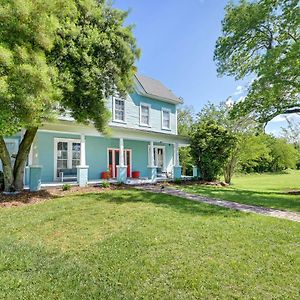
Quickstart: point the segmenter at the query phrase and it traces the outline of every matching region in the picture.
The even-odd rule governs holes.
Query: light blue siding
[[[102,172],[107,171],[108,165],[108,148],[119,148],[119,139],[108,137],[102,137],[86,136],[86,162],[89,166],[88,175],[88,180],[99,180]],[[80,139],[80,136],[76,135],[44,132],[37,132],[37,141],[36,141],[38,152],[39,164],[43,166],[42,173],[42,182],[54,182],[54,138]],[[140,171],[141,177],[147,177],[148,173],[148,142],[128,140],[124,140],[124,149],[132,149],[132,171]],[[154,145],[165,146],[165,161],[169,171],[172,169],[173,161],[173,144],[154,143]]]
[[[150,131],[165,133],[169,133],[176,134],[176,105],[162,101],[143,96],[135,92],[131,94],[127,98],[125,102],[125,123],[116,122],[112,120],[111,124],[115,126],[119,126],[123,127],[132,128]],[[151,106],[150,113],[150,127],[140,126],[140,104],[142,103],[148,104]],[[166,109],[170,110],[170,121],[171,125],[170,130],[162,129],[162,109]],[[108,100],[108,107],[112,114],[113,119],[113,99]]]
[[[38,164],[43,166],[42,167],[42,182],[52,182],[54,179],[54,138],[80,139],[80,136],[71,134],[55,133],[42,132],[38,132],[37,135],[36,140],[36,144],[38,151]]]

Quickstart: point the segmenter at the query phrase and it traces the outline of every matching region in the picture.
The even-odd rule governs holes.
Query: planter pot
[[[101,179],[109,179],[110,177],[110,172],[106,172],[108,171],[104,172],[101,172]]]
[[[132,174],[132,178],[140,178],[140,171],[133,171]]]

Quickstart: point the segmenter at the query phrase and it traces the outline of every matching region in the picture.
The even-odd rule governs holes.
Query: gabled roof
[[[155,79],[140,74],[136,74],[135,77],[137,82],[138,88],[138,93],[153,98],[172,103],[179,104],[183,103],[182,99],[178,97],[170,90],[159,81]]]

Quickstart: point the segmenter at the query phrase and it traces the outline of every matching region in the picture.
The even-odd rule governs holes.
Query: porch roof
[[[117,138],[122,138],[130,140],[149,141],[166,143],[170,143],[172,144],[177,143],[181,146],[189,146],[189,138],[184,136],[168,133],[155,132],[153,131],[142,129],[121,127],[117,126],[110,126],[111,130],[111,134],[107,136],[101,133],[92,125],[86,125],[80,124],[73,122],[60,120],[55,122],[42,124],[44,125],[38,130],[40,131],[57,132],[78,135],[95,136]]]

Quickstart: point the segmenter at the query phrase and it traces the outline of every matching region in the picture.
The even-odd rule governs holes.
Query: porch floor
[[[152,184],[156,182],[170,181],[173,179],[171,178],[158,178],[154,181],[150,179],[146,178],[127,178],[127,179],[124,184],[129,185],[135,185]],[[41,184],[42,189],[43,188],[60,187],[66,184],[68,184],[72,186],[76,186],[78,185],[77,181],[70,181],[66,182],[46,182]],[[100,184],[103,182],[107,182],[114,184],[118,183],[117,179],[107,179],[109,180],[103,179],[99,179],[101,180],[94,180],[88,181],[88,185],[93,185]],[[29,187],[24,187],[27,188]]]

